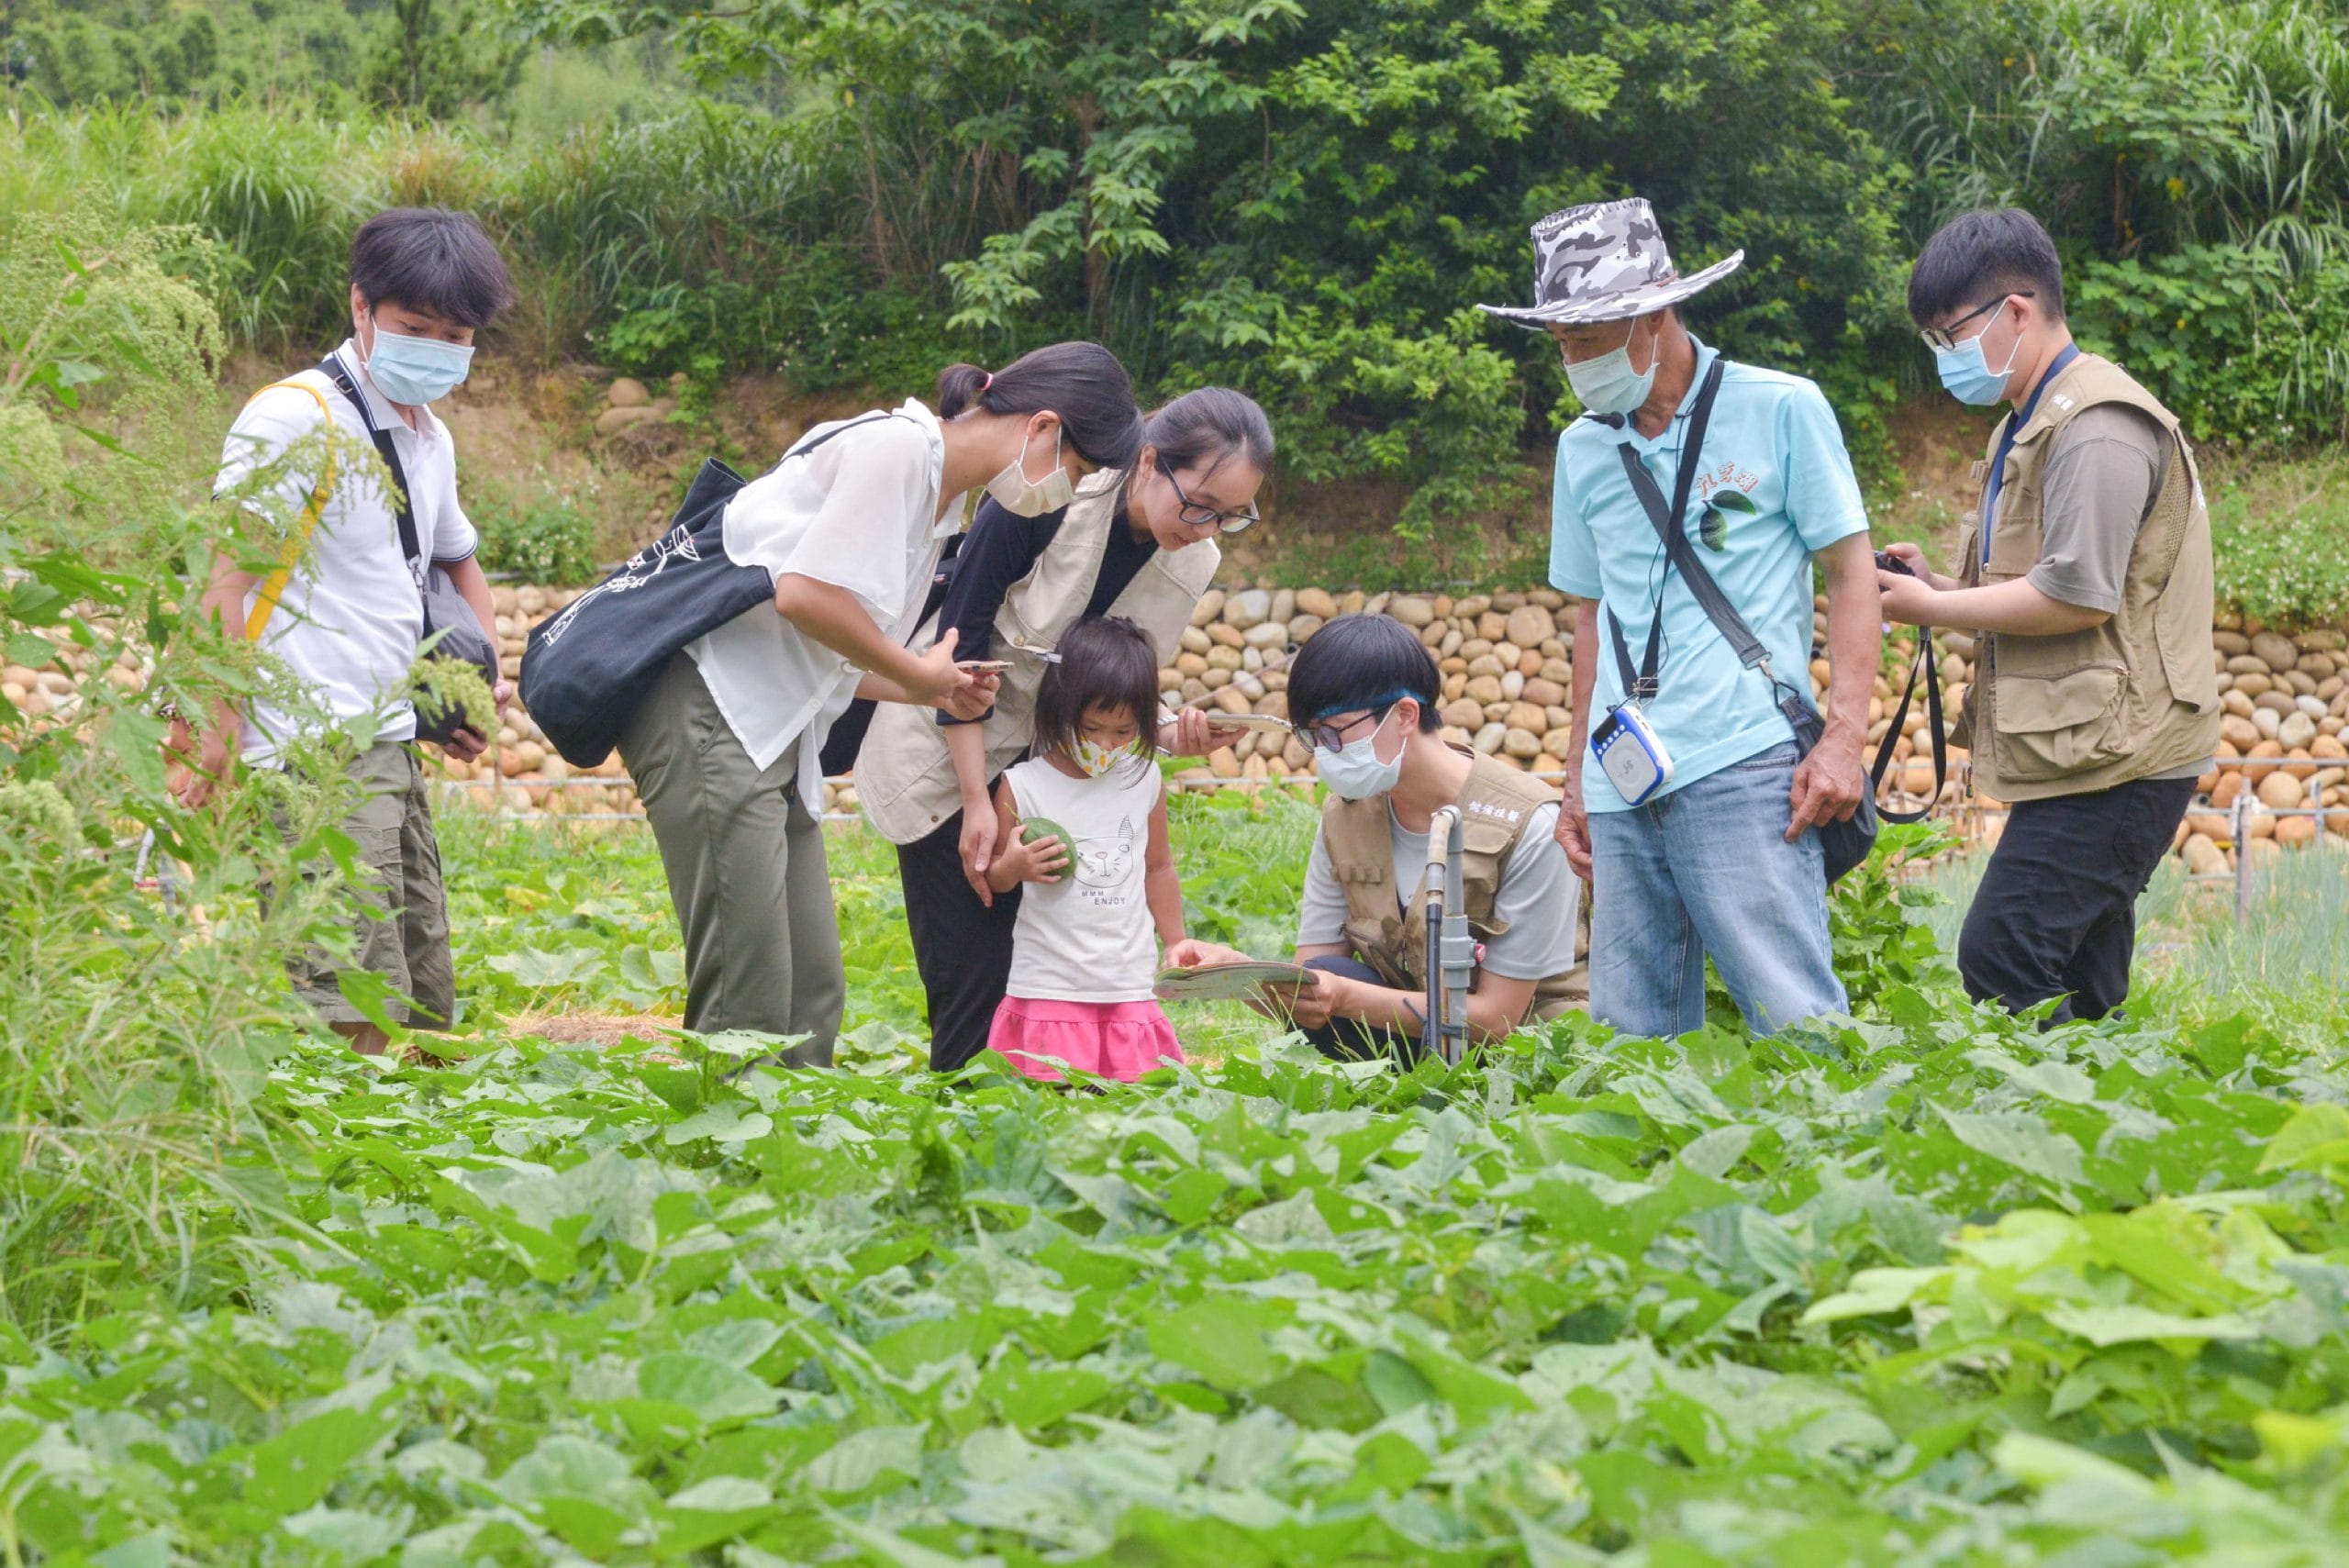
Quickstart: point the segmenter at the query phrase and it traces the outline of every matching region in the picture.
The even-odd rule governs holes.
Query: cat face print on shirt
[[[1101,836],[1079,840],[1075,847],[1075,881],[1079,885],[1091,888],[1114,889],[1122,886],[1130,877],[1133,863],[1135,831],[1130,817],[1121,817],[1117,837]]]

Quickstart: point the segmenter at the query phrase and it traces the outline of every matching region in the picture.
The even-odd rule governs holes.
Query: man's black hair
[[[391,303],[440,315],[466,327],[482,328],[515,302],[508,269],[487,235],[473,216],[436,206],[386,209],[368,220],[354,236],[350,278],[370,307]]]
[[[1928,239],[1913,266],[1908,290],[1908,310],[1920,327],[1931,327],[2010,294],[2030,291],[2044,315],[2060,321],[2065,316],[2062,273],[2055,245],[2047,230],[2032,215],[2017,207],[1975,209],[1953,217]]]
[[[1160,704],[1159,661],[1156,644],[1136,623],[1120,616],[1081,621],[1063,635],[1056,649],[1061,658],[1047,667],[1039,688],[1034,709],[1034,750],[1037,754],[1071,751],[1082,734],[1084,718],[1090,708],[1130,711],[1140,730],[1134,751],[1146,757],[1155,748]]]
[[[1440,729],[1441,682],[1437,665],[1428,648],[1408,626],[1385,615],[1357,615],[1336,617],[1319,629],[1302,647],[1291,663],[1286,692],[1290,715],[1295,723],[1314,723],[1330,715],[1383,706],[1408,695],[1419,704],[1419,728],[1425,733]]]

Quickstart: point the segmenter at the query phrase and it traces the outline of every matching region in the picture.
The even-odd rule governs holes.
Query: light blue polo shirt
[[[1653,440],[1584,417],[1561,434],[1554,482],[1551,584],[1563,593],[1603,602],[1598,645],[1573,650],[1575,660],[1596,662],[1594,727],[1624,695],[1604,610],[1620,618],[1635,669],[1642,660],[1660,580],[1664,627],[1659,694],[1643,710],[1675,762],[1674,791],[1793,739],[1766,678],[1742,666],[1677,572],[1663,577],[1663,545],[1641,506],[1614,447],[1629,443],[1665,497],[1671,496],[1695,393],[1718,353],[1698,342],[1696,377],[1669,427]],[[1864,505],[1834,413],[1814,382],[1727,361],[1683,524],[1706,566],[1770,653],[1777,676],[1809,700],[1815,551],[1868,528]],[[1755,507],[1752,513],[1725,509],[1726,547],[1717,552],[1701,542],[1698,528],[1707,502],[1727,489],[1740,491]],[[1584,801],[1590,812],[1629,809],[1587,751],[1583,760]]]

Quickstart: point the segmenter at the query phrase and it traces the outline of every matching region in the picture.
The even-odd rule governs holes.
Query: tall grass
[[[1964,206],[2010,201],[2032,207],[2087,261],[2150,261],[2192,245],[2232,247],[2281,263],[2259,277],[2259,352],[2278,361],[2277,414],[2321,428],[2340,424],[2349,395],[2349,350],[2336,326],[2349,285],[2349,15],[2334,5],[2278,5],[2261,0],[2039,0],[1992,7],[1964,0],[1894,0],[1878,14],[1876,54],[1901,63],[1879,76],[1870,100],[1882,126],[1921,172],[1911,227],[1922,231]],[[2198,351],[2250,350],[2238,341]]]
[[[17,113],[0,122],[0,213],[98,207],[132,223],[185,223],[212,241],[206,284],[226,326],[238,341],[271,353],[306,348],[342,330],[350,237],[368,215],[388,205],[434,203],[473,210],[499,240],[518,280],[521,306],[500,330],[543,359],[578,350],[616,311],[724,282],[745,290],[754,304],[770,287],[788,297],[798,258],[830,246],[844,191],[808,145],[805,124],[733,103],[693,98],[659,117],[630,123],[617,117],[579,126],[550,139],[502,140],[492,127],[426,122],[288,101],[164,112],[127,104]],[[851,273],[851,295],[868,282]]]
[[[277,1217],[273,1132],[250,1109],[270,1060],[305,1031],[282,974],[284,956],[328,936],[334,874],[306,884],[299,871],[351,851],[334,826],[350,809],[347,789],[265,773],[201,814],[176,810],[166,795],[156,700],[168,693],[195,714],[261,680],[249,644],[182,623],[221,535],[190,427],[208,417],[220,331],[201,299],[166,269],[163,238],[106,213],[34,214],[0,235],[0,337],[12,353],[0,382],[0,633],[12,686],[0,696],[0,1324],[35,1337],[132,1291],[188,1304],[216,1296],[242,1275],[225,1235]],[[301,750],[317,776],[339,781],[351,737]],[[184,864],[173,893],[137,885],[142,862]],[[28,451],[67,464],[63,482]]]
[[[2131,1010],[2191,1021],[2249,1008],[2288,1026],[2335,1040],[2343,1010],[2349,1006],[2349,856],[2329,834],[2321,843],[2254,867],[2251,901],[2239,925],[2232,884],[2193,884],[2177,860],[2165,860],[2137,903],[2138,948]],[[1924,912],[1943,950],[1953,952],[1989,856],[1975,852],[1940,864],[1926,878],[1940,899]]]

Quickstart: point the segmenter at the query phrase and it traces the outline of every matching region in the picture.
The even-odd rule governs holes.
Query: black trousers
[[[1958,949],[1958,968],[1969,995],[1978,1001],[1995,998],[2013,1011],[2062,995],[2054,1021],[2101,1018],[2118,1008],[2126,997],[2135,940],[2134,904],[2169,848],[2195,789],[2195,780],[2141,780],[2099,792],[2015,803],[1964,923]]]
[[[1326,1056],[1340,1061],[1397,1060],[1406,1067],[1414,1063],[1424,1054],[1420,1038],[1345,1018],[1334,1018],[1319,1028],[1301,1030],[1305,1039]],[[1369,965],[1351,956],[1324,955],[1306,961],[1305,967],[1386,987],[1389,983]]]
[[[930,1066],[937,1071],[952,1071],[965,1065],[985,1048],[993,1014],[1007,994],[1021,889],[996,895],[991,907],[982,904],[965,877],[958,846],[963,816],[958,811],[924,838],[898,847],[901,884],[917,967],[926,992],[931,1032]]]

